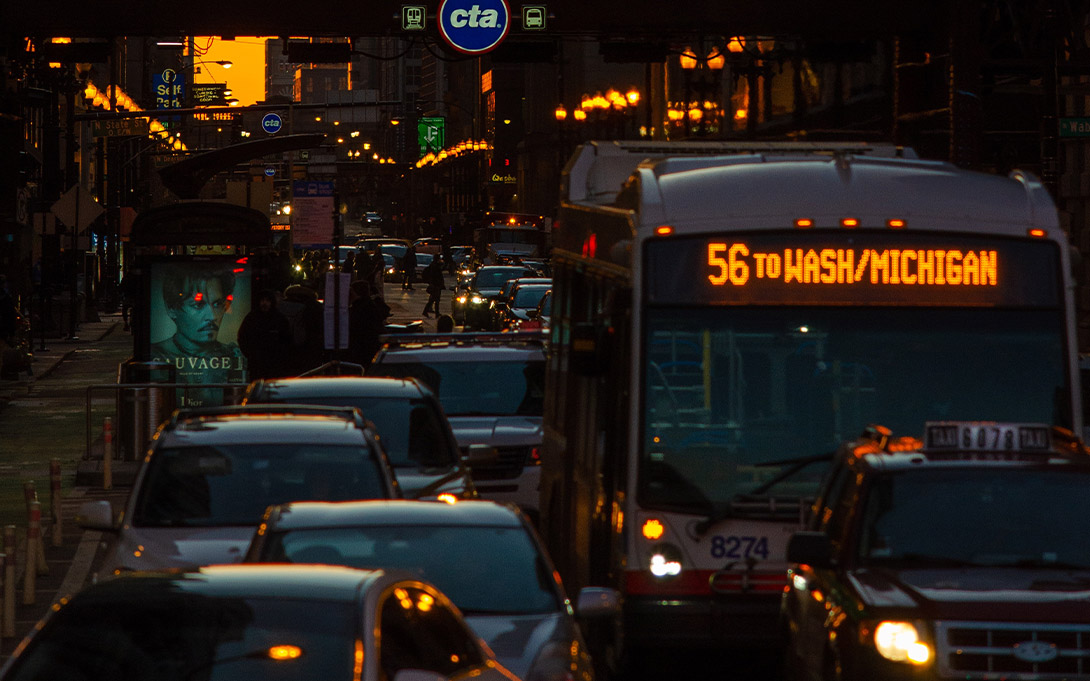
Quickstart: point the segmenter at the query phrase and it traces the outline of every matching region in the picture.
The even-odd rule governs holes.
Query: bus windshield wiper
[[[789,478],[805,468],[815,463],[831,461],[835,455],[835,452],[827,452],[819,455],[774,461],[755,463],[755,467],[789,466],[788,468],[749,492],[748,495],[761,495],[767,493],[771,488]]]

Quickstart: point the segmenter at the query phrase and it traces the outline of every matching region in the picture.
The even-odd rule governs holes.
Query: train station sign
[[[439,29],[444,40],[455,50],[467,54],[477,55],[491,51],[500,44],[507,35],[510,24],[510,10],[506,0],[443,0],[439,6],[438,17]]]

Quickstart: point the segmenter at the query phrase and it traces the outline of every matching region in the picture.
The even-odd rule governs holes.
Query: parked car
[[[521,277],[536,277],[536,272],[521,266],[485,266],[480,268],[472,275],[465,290],[452,297],[451,310],[456,323],[465,325],[466,330],[487,328],[488,311],[491,300],[499,294],[505,282]]]
[[[403,501],[367,501],[327,504],[301,502],[270,508],[246,555],[245,562],[323,562],[354,567],[404,570],[437,586],[463,612],[469,625],[483,638],[505,667],[522,678],[537,681],[593,681],[594,669],[576,618],[607,617],[619,614],[619,594],[610,588],[584,587],[574,606],[569,602],[547,554],[530,522],[516,507],[485,501],[460,502],[452,505]]]
[[[158,429],[118,520],[109,501],[100,500],[83,503],[77,521],[81,527],[106,532],[113,539],[96,576],[105,576],[122,571],[239,562],[255,526],[269,505],[308,499],[340,500],[402,497],[395,472],[381,446],[376,429],[357,409],[298,405],[251,405],[180,410]]]
[[[442,681],[448,679],[476,679],[480,681],[519,681],[497,659],[446,596],[432,585],[408,574],[376,570],[368,571],[325,565],[221,565],[194,570],[131,573],[90,586],[59,600],[0,670],[2,681],[107,681],[264,679],[282,681]]]
[[[1069,431],[1038,423],[948,422],[927,423],[922,434],[898,437],[878,425],[840,448],[815,502],[807,530],[793,533],[787,546],[788,586],[781,603],[788,679],[900,680],[1011,679],[1072,679],[1087,676],[1082,661],[1090,628],[1083,604],[1090,580],[1090,496],[1090,450]]]
[[[389,337],[376,354],[367,374],[372,376],[415,377],[436,393],[461,448],[477,444],[496,447],[498,459],[489,465],[474,465],[472,475],[480,497],[517,504],[536,519],[538,506],[544,397],[545,337],[539,334],[461,333]]]
[[[279,403],[356,407],[375,425],[383,447],[393,467],[403,494],[410,498],[434,498],[442,494],[453,495],[457,498],[475,498],[477,494],[471,476],[470,467],[478,463],[489,463],[495,459],[496,452],[488,446],[472,446],[466,457],[461,454],[447,418],[433,392],[416,378],[342,377],[289,378],[254,381],[248,386],[242,404]]]

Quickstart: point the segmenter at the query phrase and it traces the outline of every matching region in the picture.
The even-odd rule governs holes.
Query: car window
[[[372,375],[383,375],[404,378],[414,377],[425,383],[438,398],[447,416],[470,415],[516,415],[541,416],[543,409],[544,387],[544,361],[474,361],[398,362],[383,362],[372,365]]]
[[[351,604],[280,599],[214,598],[180,591],[167,600],[76,599],[58,611],[38,635],[5,678],[14,681],[66,680],[111,681],[157,679],[270,679],[289,678],[267,654],[260,654],[277,644],[296,645],[306,653],[291,662],[290,678],[351,679],[357,613]]]
[[[327,528],[304,528],[275,532],[264,545],[259,561],[300,563],[315,562],[345,565],[351,567],[407,570],[434,584],[465,613],[553,613],[561,607],[558,592],[550,569],[531,538],[522,528],[434,525],[358,526]],[[487,556],[488,570],[481,570],[482,556]]]
[[[526,270],[516,269],[502,269],[500,270],[481,270],[477,272],[474,282],[474,287],[478,289],[487,288],[500,288],[505,282],[520,277],[527,276],[531,276],[533,273]]]
[[[548,287],[524,287],[517,288],[514,296],[513,307],[522,308],[536,308],[539,303],[549,289]]]
[[[380,611],[379,632],[379,658],[381,671],[386,681],[392,681],[398,671],[405,669],[418,669],[431,671],[450,677],[484,663],[484,658],[476,642],[476,638],[456,612],[438,602],[426,591],[412,587],[399,587],[392,590],[386,597]]]
[[[295,403],[331,406],[347,406],[358,407],[366,418],[374,423],[385,451],[391,464],[395,466],[421,465],[426,466],[445,466],[454,463],[454,455],[446,435],[442,416],[432,404],[424,400],[382,397],[334,396],[293,396],[275,388],[269,393],[277,392],[272,399],[260,399],[261,402]]]
[[[241,444],[223,446],[165,447],[157,450],[146,464],[148,470],[138,490],[132,522],[137,526],[166,527],[245,525],[256,523],[268,505],[303,500],[381,499],[391,497],[379,460],[368,447],[298,444]]]

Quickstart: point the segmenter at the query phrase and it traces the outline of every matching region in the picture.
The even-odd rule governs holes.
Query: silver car
[[[588,587],[581,591],[574,608],[565,595],[560,580],[528,519],[514,506],[485,501],[465,501],[452,504],[410,501],[368,501],[331,504],[301,502],[270,508],[246,555],[245,562],[327,563],[364,568],[396,569],[411,572],[447,594],[505,667],[527,681],[593,681],[594,669],[576,618],[609,617],[619,613],[619,595],[611,589]]]
[[[83,528],[105,532],[113,538],[96,578],[124,571],[198,566],[241,561],[254,528],[269,505],[298,500],[390,499],[402,496],[395,474],[371,424],[355,409],[290,405],[256,405],[179,411],[158,430],[118,520],[109,500],[90,501],[81,506],[76,522]]]

